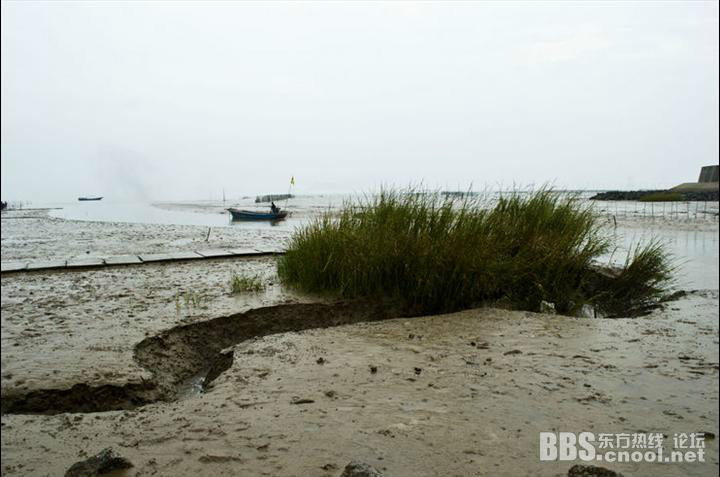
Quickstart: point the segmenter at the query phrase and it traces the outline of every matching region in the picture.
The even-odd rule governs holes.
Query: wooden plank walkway
[[[78,258],[66,260],[14,261],[1,262],[1,274],[11,273],[56,270],[87,269],[116,266],[139,265],[149,263],[171,262],[195,260],[216,259],[246,257],[255,257],[284,254],[284,250],[278,248],[265,247],[254,249],[213,249],[193,251],[183,251],[164,253],[113,256],[106,258]]]

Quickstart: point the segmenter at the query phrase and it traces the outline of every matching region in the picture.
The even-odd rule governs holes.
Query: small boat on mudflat
[[[97,201],[102,200],[103,197],[79,197],[78,200],[81,201]]]
[[[265,212],[245,210],[232,208],[226,209],[231,213],[233,220],[280,220],[286,218],[288,213],[282,210],[276,213],[270,212]]]

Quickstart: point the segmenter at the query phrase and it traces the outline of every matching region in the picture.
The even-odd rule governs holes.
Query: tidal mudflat
[[[67,220],[51,216],[52,211],[10,211],[3,214],[2,229],[2,261],[71,259],[82,258],[104,258],[115,256],[144,253],[160,253],[212,249],[272,246],[283,243],[290,235],[293,229],[261,227],[253,228],[228,226],[229,220],[223,220],[224,226],[195,225],[184,223],[154,224],[134,222],[118,222],[94,220]]]
[[[350,460],[364,461],[390,475],[565,475],[570,463],[537,461],[539,431],[648,432],[702,432],[718,434],[718,319],[717,261],[707,263],[700,278],[691,266],[682,270],[693,280],[682,283],[688,294],[645,317],[626,319],[584,319],[483,307],[445,315],[407,318],[389,306],[351,304],[292,292],[278,285],[274,258],[209,260],[88,270],[21,273],[2,276],[2,475],[61,475],[74,463],[111,446],[135,465],[122,475],[338,475]],[[2,220],[2,260],[130,253],[188,250],[205,240],[205,226],[133,224],[67,220],[39,215],[34,218]],[[706,475],[718,472],[718,441],[708,437],[705,463],[666,464],[632,463],[606,465],[628,475]],[[283,240],[284,232],[271,229],[257,231],[217,227],[209,237],[213,247],[234,247]],[[703,232],[717,254],[717,222],[655,224],[670,233]],[[261,276],[267,288],[259,292],[231,294],[229,279],[236,273]],[[703,261],[687,252],[690,264]],[[639,230],[632,222],[618,228]]]

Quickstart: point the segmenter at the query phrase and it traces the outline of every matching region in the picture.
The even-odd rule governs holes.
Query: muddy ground
[[[163,329],[265,306],[303,299],[281,289],[276,280],[274,258],[258,259],[222,259],[164,264],[111,267],[76,272],[56,271],[6,275],[2,279],[2,395],[19,390],[65,388],[77,383],[121,384],[148,379],[148,373],[137,365],[133,357],[134,345]],[[267,287],[263,293],[231,294],[230,282],[233,274],[262,277]]]
[[[648,317],[633,319],[581,319],[486,308],[440,316],[406,318],[389,304],[337,304],[287,291],[277,284],[273,258],[200,261],[85,270],[4,274],[2,278],[2,476],[62,475],[72,464],[111,446],[135,465],[117,476],[224,475],[339,475],[350,459],[362,460],[390,475],[564,475],[575,462],[541,463],[538,459],[539,431],[650,432],[718,432],[718,290],[695,291]],[[632,475],[717,475],[718,441],[708,439],[706,464],[609,464],[605,466]],[[262,276],[268,288],[260,293],[230,294],[229,279],[234,272]],[[3,261],[18,235],[3,222]],[[182,240],[182,234],[143,225],[151,236]],[[55,224],[53,219],[47,227],[75,228],[72,237],[83,236],[83,223]],[[48,250],[42,230],[36,250]],[[31,229],[22,229],[26,242],[33,244]],[[397,316],[386,321],[351,323]]]
[[[104,258],[117,255],[161,253],[207,249],[269,247],[284,244],[292,231],[280,228],[260,230],[235,227],[212,227],[208,238],[208,227],[196,225],[169,225],[65,220],[49,216],[49,210],[5,211],[2,215],[2,238],[1,242],[2,260],[10,262],[25,260],[43,261],[57,259],[64,260],[80,258]]]

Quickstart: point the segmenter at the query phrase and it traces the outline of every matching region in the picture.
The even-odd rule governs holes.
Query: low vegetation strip
[[[684,201],[685,197],[681,193],[675,192],[658,192],[645,195],[639,198],[639,201],[644,202],[673,202]]]
[[[634,249],[623,267],[613,273],[598,273],[597,260],[611,250],[613,245],[601,228],[601,220],[591,207],[574,196],[542,189],[528,194],[509,194],[492,203],[471,195],[453,196],[405,191],[382,191],[379,195],[366,197],[361,204],[346,203],[338,214],[326,214],[295,233],[285,254],[278,262],[278,274],[285,283],[306,291],[336,294],[345,297],[387,297],[399,299],[412,309],[424,313],[449,312],[482,304],[502,302],[513,308],[538,312],[544,302],[551,302],[559,313],[574,315],[589,304],[612,316],[635,314],[661,301],[671,283],[672,267],[668,256],[660,245],[653,243]]]
[[[590,200],[607,201],[632,201],[655,202],[695,201],[706,202],[718,201],[718,190],[637,190],[635,191],[607,191],[598,193],[590,198]]]

